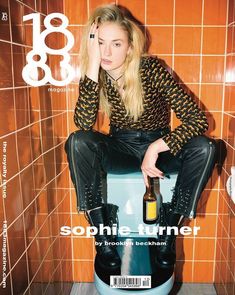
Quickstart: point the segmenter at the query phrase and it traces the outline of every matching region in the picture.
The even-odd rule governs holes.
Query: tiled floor
[[[169,295],[198,295],[215,295],[217,294],[213,285],[214,284],[175,284],[173,288],[173,289]],[[78,283],[74,284],[72,289],[70,295],[99,295],[93,283]]]

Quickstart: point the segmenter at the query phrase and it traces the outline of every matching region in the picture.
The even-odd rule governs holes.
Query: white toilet
[[[140,294],[167,295],[172,288],[174,281],[174,268],[163,269],[158,267],[154,261],[156,246],[151,245],[157,243],[156,235],[150,235],[156,225],[148,225],[143,223],[143,209],[142,205],[145,188],[143,177],[141,172],[137,172],[122,175],[112,174],[107,174],[107,187],[108,203],[116,204],[119,208],[118,214],[119,224],[119,229],[125,226],[130,230],[128,235],[119,233],[117,240],[118,243],[117,250],[122,261],[121,269],[119,274],[113,274],[107,273],[99,268],[95,262],[95,285],[100,295],[129,294]],[[176,182],[177,174],[172,174],[167,178],[160,180],[160,189],[164,202],[170,202],[172,195],[172,191]],[[150,234],[145,233],[148,227]]]

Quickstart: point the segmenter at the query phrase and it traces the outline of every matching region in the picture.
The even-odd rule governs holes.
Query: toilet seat
[[[121,269],[117,272],[111,273],[101,268],[95,259],[95,285],[100,295],[139,294],[167,295],[170,291],[174,283],[174,268],[163,269],[155,264],[155,256],[154,252],[158,248],[154,245],[151,245],[151,242],[155,241],[155,245],[158,242],[157,237],[148,236],[145,232],[144,235],[140,235],[138,229],[139,224],[143,224],[146,227],[151,227],[154,225],[147,225],[142,222],[142,202],[145,189],[142,173],[138,172],[123,175],[107,174],[107,188],[108,202],[119,206],[118,218],[119,220],[119,227],[127,225],[130,229],[130,233],[125,236],[119,235],[116,242],[121,244],[117,246],[117,250],[122,261]],[[126,288],[114,288],[110,287],[110,276],[130,276],[134,277],[143,276],[151,276],[151,288],[142,289]],[[173,174],[169,179],[160,180],[160,189],[165,203],[171,201],[172,190],[174,187],[177,175]]]

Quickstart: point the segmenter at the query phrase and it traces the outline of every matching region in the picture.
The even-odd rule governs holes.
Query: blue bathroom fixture
[[[143,223],[143,209],[142,205],[145,188],[143,177],[141,172],[138,172],[121,175],[113,174],[107,174],[107,187],[108,203],[116,204],[119,208],[118,216],[119,222],[119,228],[128,227],[129,232],[119,233],[117,239],[117,250],[122,262],[121,268],[114,273],[111,273],[104,269],[101,269],[95,260],[95,285],[100,295],[130,294],[149,295],[167,295],[172,288],[174,281],[174,268],[162,268],[155,263],[156,251],[156,246],[158,242],[157,235],[153,233],[158,225],[148,225]],[[169,178],[160,179],[160,189],[164,202],[170,202],[172,195],[172,191],[176,181],[177,174],[171,174]]]

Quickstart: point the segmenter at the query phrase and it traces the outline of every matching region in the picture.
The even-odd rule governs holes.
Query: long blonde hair
[[[95,20],[98,24],[102,24],[106,22],[114,22],[122,27],[128,34],[128,38],[131,49],[128,53],[124,65],[124,82],[125,90],[121,98],[125,106],[128,115],[132,117],[135,122],[143,111],[143,92],[139,73],[140,59],[144,52],[145,48],[145,37],[142,31],[134,21],[126,17],[116,5],[106,5],[96,8],[90,17],[84,30],[81,42],[80,51],[80,56],[81,78],[84,78],[88,66],[87,43],[88,35],[92,24]],[[99,99],[100,105],[100,109],[110,116],[110,105],[107,99],[104,78],[105,80],[104,70],[100,68],[99,76],[100,90],[100,95]]]

